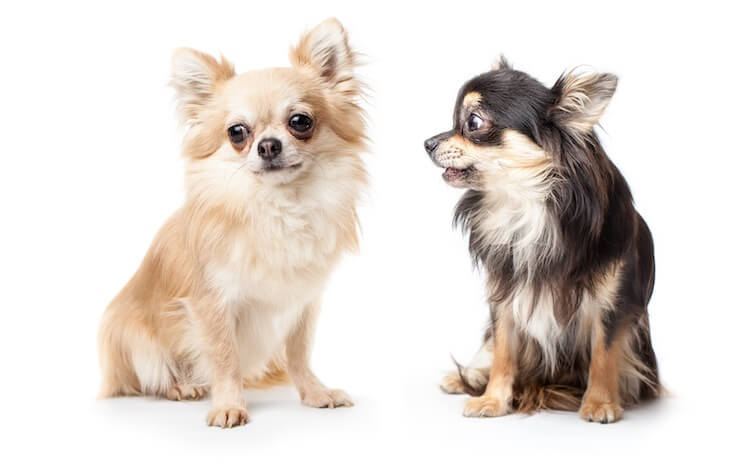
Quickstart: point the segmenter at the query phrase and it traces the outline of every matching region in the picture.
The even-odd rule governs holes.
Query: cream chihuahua
[[[345,392],[327,388],[311,371],[309,362],[315,322],[325,282],[344,251],[356,250],[358,221],[355,206],[367,180],[361,153],[365,147],[363,110],[360,105],[361,85],[354,75],[356,56],[349,45],[346,32],[336,19],[329,19],[305,34],[290,53],[291,67],[268,69],[237,75],[230,63],[190,49],[181,49],[174,54],[171,85],[176,89],[179,116],[186,128],[182,151],[186,160],[186,197],[184,205],[160,229],[138,271],[105,311],[98,336],[102,374],[101,396],[154,395],[176,400],[198,399],[211,392],[212,406],[206,422],[212,426],[233,427],[249,421],[242,387],[272,382],[289,374],[305,406],[334,407],[353,405]]]

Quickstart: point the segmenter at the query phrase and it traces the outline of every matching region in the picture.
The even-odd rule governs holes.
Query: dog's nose
[[[425,140],[424,144],[425,150],[426,150],[428,154],[432,153],[438,145],[439,143],[438,139],[434,137],[426,140]]]
[[[282,150],[282,145],[280,140],[276,138],[267,138],[262,140],[258,144],[258,154],[262,159],[267,160],[271,160],[280,154]]]

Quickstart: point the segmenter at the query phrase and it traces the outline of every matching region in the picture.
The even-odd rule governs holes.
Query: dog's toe
[[[304,405],[316,408],[325,408],[348,407],[353,406],[353,403],[347,394],[343,390],[333,389],[323,389],[305,393],[302,397],[302,402]]]
[[[595,422],[605,424],[615,422],[622,418],[623,413],[623,409],[618,403],[610,402],[601,402],[593,400],[585,400],[579,411],[580,418],[590,422]]]
[[[169,389],[166,396],[169,400],[179,401],[186,400],[199,400],[206,396],[208,392],[208,387],[204,386],[184,384],[176,384]]]
[[[502,400],[492,396],[484,395],[477,397],[473,397],[466,402],[463,415],[469,417],[493,417],[504,416],[511,412],[510,402]]]
[[[215,426],[223,428],[229,428],[246,424],[249,419],[248,411],[244,408],[238,407],[220,407],[212,410],[208,415],[206,421],[209,426]]]

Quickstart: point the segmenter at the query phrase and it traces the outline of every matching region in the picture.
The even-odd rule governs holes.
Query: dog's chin
[[[466,168],[462,168],[449,167],[445,169],[442,175],[445,182],[450,185],[457,188],[467,188],[471,187],[475,184],[477,173],[475,167],[470,166]]]

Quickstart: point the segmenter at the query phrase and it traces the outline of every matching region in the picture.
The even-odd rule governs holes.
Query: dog
[[[550,89],[527,74],[516,70],[502,56],[492,69],[466,82],[459,92],[453,114],[453,128],[424,141],[425,149],[449,185],[467,189],[455,209],[454,224],[468,234],[471,257],[485,272],[491,320],[482,346],[470,364],[445,377],[440,387],[447,393],[471,393],[463,414],[470,417],[498,417],[516,411],[532,412],[541,409],[577,410],[584,420],[608,424],[622,418],[623,407],[657,396],[661,391],[654,351],[652,347],[647,308],[654,286],[654,244],[648,227],[634,207],[628,183],[603,150],[594,129],[616,90],[617,77],[607,73],[564,73]]]
[[[291,377],[304,406],[333,408],[353,405],[345,391],[327,388],[312,372],[309,364],[315,323],[326,279],[344,253],[358,249],[357,202],[368,181],[362,154],[366,148],[365,119],[361,102],[363,86],[354,73],[359,60],[349,44],[347,32],[336,19],[328,19],[305,34],[290,52],[291,68],[274,68],[236,74],[232,63],[191,49],[178,49],[173,56],[171,83],[176,92],[177,113],[185,128],[182,150],[185,161],[186,202],[160,229],[137,272],[106,309],[98,332],[102,379],[100,396],[151,395],[176,400],[200,399],[210,393],[212,402],[207,425],[229,428],[248,422],[243,387],[268,385]]]

